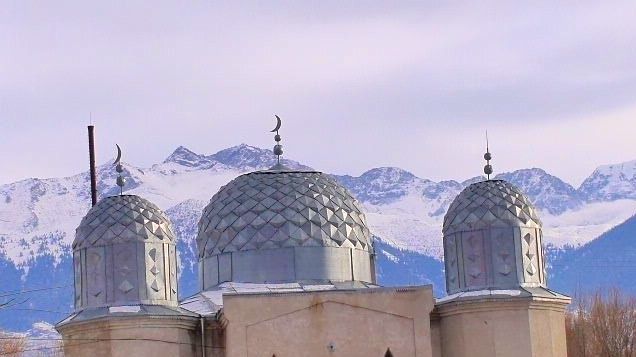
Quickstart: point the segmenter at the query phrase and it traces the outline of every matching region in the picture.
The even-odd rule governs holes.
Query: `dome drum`
[[[77,310],[88,308],[133,304],[164,305],[177,306],[177,264],[175,239],[168,219],[155,205],[137,196],[124,195],[105,198],[89,211],[78,228],[73,246],[73,253],[75,296],[75,306]]]
[[[494,228],[449,234],[444,236],[444,252],[447,292],[451,294],[463,291],[480,290],[493,288],[500,289],[513,289],[519,287],[531,287],[544,286],[546,282],[544,268],[541,229],[534,228],[510,227],[508,228]]]
[[[541,223],[533,206],[520,190],[506,181],[498,180],[490,180],[472,184],[459,194],[450,207],[444,219],[444,254],[447,292],[451,294],[473,290],[496,289],[513,289],[521,287],[546,287],[545,267]]]
[[[199,265],[200,289],[206,290],[224,282],[263,283],[276,283],[310,281],[359,281],[371,283],[375,283],[373,267],[373,256],[369,252],[355,249],[338,247],[287,247],[286,248],[259,250],[239,251],[209,256]]]

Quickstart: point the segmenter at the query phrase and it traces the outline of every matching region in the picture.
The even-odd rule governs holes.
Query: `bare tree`
[[[604,292],[598,291],[594,294],[575,297],[574,309],[566,317],[566,326],[568,357],[590,357],[594,356],[617,357],[636,357],[636,298],[625,295],[615,288]]]
[[[0,332],[0,356],[17,357],[21,356],[26,346],[26,339],[22,336],[12,335]]]

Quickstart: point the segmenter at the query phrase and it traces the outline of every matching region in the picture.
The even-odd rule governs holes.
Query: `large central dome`
[[[203,290],[225,281],[248,282],[273,282],[319,280],[364,281],[370,282],[374,280],[372,269],[372,245],[369,230],[359,204],[351,194],[334,180],[321,172],[287,170],[283,166],[268,170],[253,172],[239,176],[214,195],[205,210],[199,223],[198,244]]]

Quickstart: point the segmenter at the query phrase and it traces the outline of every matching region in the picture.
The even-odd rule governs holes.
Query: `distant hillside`
[[[620,287],[624,291],[636,294],[636,215],[621,224],[613,228],[596,239],[577,249],[568,250],[559,256],[554,258],[552,262],[554,275],[549,282],[554,289],[570,292],[576,290],[586,291],[598,288]]]

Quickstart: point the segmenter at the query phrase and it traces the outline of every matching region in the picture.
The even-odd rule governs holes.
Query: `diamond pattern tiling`
[[[211,199],[200,220],[197,240],[201,257],[228,251],[277,248],[283,246],[343,246],[366,250],[370,249],[370,234],[359,205],[349,192],[329,177],[319,172],[273,171],[261,171],[240,176],[225,186]],[[226,230],[233,230],[235,234],[227,234]]]
[[[472,184],[462,191],[451,204],[444,218],[443,230],[445,234],[468,230],[496,227],[523,226],[527,227],[540,228],[541,223],[533,207],[530,202],[517,187],[503,180],[489,180]]]
[[[175,241],[171,225],[166,215],[154,204],[140,197],[132,195],[122,195],[104,198],[98,204],[91,208],[78,227],[72,249],[80,249],[95,246],[107,245],[114,242],[118,243],[132,241],[152,242]]]

